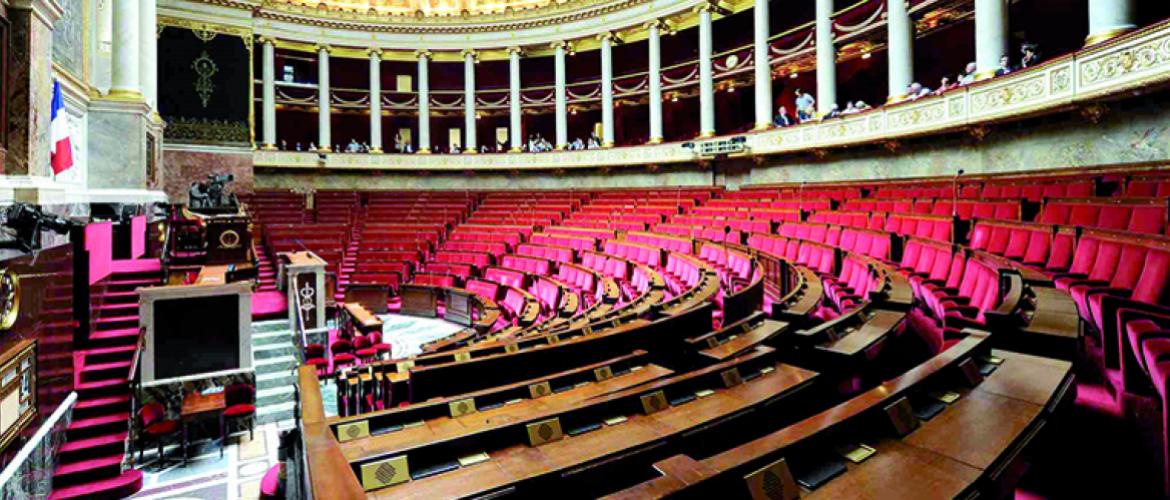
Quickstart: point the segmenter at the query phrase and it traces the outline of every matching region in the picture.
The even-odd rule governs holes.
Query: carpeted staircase
[[[257,265],[258,275],[256,292],[274,292],[277,290],[276,283],[276,268],[272,258],[269,254],[262,241],[258,240],[253,243],[257,257]]]
[[[96,327],[90,334],[90,346],[74,352],[75,388],[79,397],[74,410],[66,441],[59,452],[59,463],[53,478],[53,491],[49,499],[85,498],[90,499],[123,498],[141,490],[143,478],[141,471],[123,468],[126,452],[131,414],[129,375],[137,347],[139,319],[137,287],[159,284],[162,275],[157,271],[113,274],[100,284],[105,289],[95,301],[92,313],[96,319]]]

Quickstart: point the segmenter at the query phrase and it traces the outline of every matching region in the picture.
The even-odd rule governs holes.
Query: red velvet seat
[[[322,375],[324,371],[328,369],[329,362],[325,357],[325,349],[323,345],[313,343],[315,344],[310,344],[305,347],[305,364],[312,366],[314,366],[318,375]]]
[[[343,339],[334,342],[330,345],[330,349],[333,371],[336,372],[342,366],[355,365],[357,360],[353,347],[350,341]]]
[[[223,412],[224,422],[221,436],[225,445],[228,432],[228,425],[234,420],[247,418],[250,439],[254,438],[254,417],[256,409],[255,404],[255,389],[252,385],[240,383],[226,386],[224,390],[224,396],[225,408]]]
[[[146,442],[153,441],[157,444],[160,465],[163,461],[163,451],[164,441],[169,437],[176,437],[181,430],[181,425],[178,420],[167,419],[164,404],[157,402],[148,402],[138,410],[138,422],[140,431],[138,437],[139,463],[143,462],[143,452]]]

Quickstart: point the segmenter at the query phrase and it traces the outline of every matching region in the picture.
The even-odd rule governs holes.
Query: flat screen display
[[[239,295],[231,294],[219,296],[158,300],[154,302],[154,354],[155,379],[166,379],[240,368],[239,343]]]

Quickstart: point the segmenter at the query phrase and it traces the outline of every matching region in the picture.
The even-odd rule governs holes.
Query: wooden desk
[[[369,456],[389,454],[437,442],[452,440],[473,433],[516,422],[523,419],[538,419],[573,407],[593,398],[617,392],[671,375],[673,371],[656,365],[648,365],[639,370],[537,399],[526,399],[516,403],[484,411],[473,412],[459,417],[441,417],[425,421],[420,426],[362,439],[341,443],[341,449],[348,460],[355,461]]]
[[[180,414],[182,426],[182,441],[183,463],[185,467],[188,462],[188,425],[191,421],[206,417],[210,413],[215,413],[218,417],[220,436],[220,454],[222,458],[225,443],[222,440],[224,423],[223,411],[226,407],[224,391],[212,394],[204,395],[197,392],[186,395],[183,400]]]
[[[195,281],[196,285],[221,285],[226,283],[226,276],[229,269],[229,265],[212,265],[201,267]]]
[[[955,498],[980,477],[982,471],[962,462],[892,439],[887,439],[873,446],[878,452],[861,464],[846,463],[849,471],[812,492],[804,491],[804,497],[832,499],[839,498],[856,498],[870,492],[877,493],[886,498]]]
[[[715,339],[717,344],[698,351],[700,355],[715,361],[722,361],[738,355],[766,342],[787,331],[790,323],[775,320],[765,319],[761,321],[751,321],[741,324],[734,324],[726,328],[724,332],[712,332],[725,334],[717,336],[711,334],[692,339],[696,342],[704,342],[711,343],[712,341],[706,339]]]
[[[843,336],[816,346],[815,348],[822,351],[849,357],[857,356],[886,339],[905,318],[905,313],[885,310],[875,310],[868,320],[863,323],[856,329]]]
[[[343,307],[347,314],[352,318],[355,329],[364,334],[374,330],[380,333],[384,322],[359,303],[345,303]]]
[[[426,478],[375,491],[372,498],[439,498],[484,495],[511,487],[518,496],[534,495],[540,488],[521,490],[532,486],[537,478],[552,476],[579,484],[583,477],[596,477],[600,472],[593,467],[621,467],[625,460],[639,460],[642,455],[664,446],[678,446],[711,436],[705,433],[729,428],[754,409],[789,396],[811,386],[817,374],[795,367],[772,361],[762,364],[773,369],[769,372],[729,388],[717,386],[711,395],[671,406],[650,415],[635,410],[638,396],[659,389],[670,392],[669,387],[700,376],[715,376],[728,366],[722,364],[701,374],[692,373],[666,379],[594,399],[593,405],[633,399],[635,404],[626,406],[624,411],[612,408],[602,414],[623,416],[627,419],[616,425],[605,425],[595,430],[532,448],[526,443],[506,444],[501,448],[485,450],[489,457],[488,461]],[[673,470],[691,470],[701,474],[703,469],[692,469],[680,462],[664,465]],[[589,496],[583,492],[575,492],[570,496]],[[757,353],[753,359],[762,360]]]

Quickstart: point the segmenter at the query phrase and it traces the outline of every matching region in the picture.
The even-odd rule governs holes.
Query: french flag
[[[55,175],[62,173],[73,166],[72,149],[69,128],[63,102],[59,81],[54,81],[51,111],[50,138],[50,149],[51,167]]]

